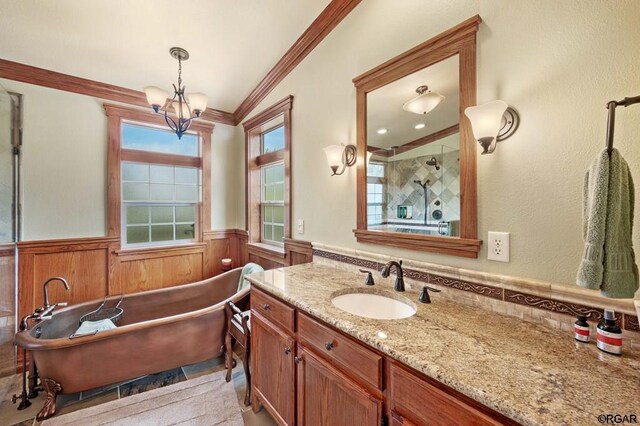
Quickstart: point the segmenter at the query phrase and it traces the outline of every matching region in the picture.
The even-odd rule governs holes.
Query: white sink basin
[[[332,304],[342,310],[355,315],[368,318],[389,320],[406,318],[412,316],[416,313],[416,307],[407,299],[404,301],[378,294],[362,292],[357,292],[338,295],[332,298]]]

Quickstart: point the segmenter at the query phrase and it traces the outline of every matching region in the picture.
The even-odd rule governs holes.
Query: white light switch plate
[[[488,231],[488,259],[491,260],[503,262],[509,262],[510,254],[510,243],[509,245],[510,234],[507,232],[496,232]]]
[[[304,234],[304,219],[299,219],[297,225],[297,230],[298,234]]]

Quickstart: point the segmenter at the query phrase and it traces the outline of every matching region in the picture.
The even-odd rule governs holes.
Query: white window
[[[178,142],[174,133],[155,128],[123,123],[122,145],[125,149],[148,152],[147,157],[139,155],[140,161],[121,161],[121,217],[122,247],[154,246],[196,241],[199,208],[201,197],[201,172],[199,167],[179,165],[184,162],[184,157],[193,157],[199,154],[197,135],[186,135]],[[158,155],[162,163],[153,163],[154,155]],[[177,164],[170,164],[174,160]]]
[[[284,231],[284,212],[285,208],[284,199],[284,162],[279,162],[262,167],[262,174],[261,184],[262,188],[261,205],[262,226],[261,240],[265,243],[277,245],[283,245]]]
[[[367,168],[367,221],[368,225],[377,225],[383,223],[383,213],[384,193],[385,183],[384,185],[385,169],[383,163],[370,162]]]

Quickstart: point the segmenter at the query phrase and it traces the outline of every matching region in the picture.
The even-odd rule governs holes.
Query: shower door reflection
[[[20,108],[21,97],[16,94],[5,92],[0,84],[0,377],[15,373],[15,348],[13,344],[13,336],[15,332],[16,314],[16,245],[18,238],[18,202],[19,152],[16,148],[19,142],[21,113]]]

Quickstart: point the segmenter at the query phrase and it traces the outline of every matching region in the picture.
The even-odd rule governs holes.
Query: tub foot
[[[45,402],[42,408],[35,418],[39,421],[42,421],[51,417],[56,414],[56,400],[57,396],[62,390],[61,384],[52,379],[48,378],[42,378],[41,381],[47,394]]]

